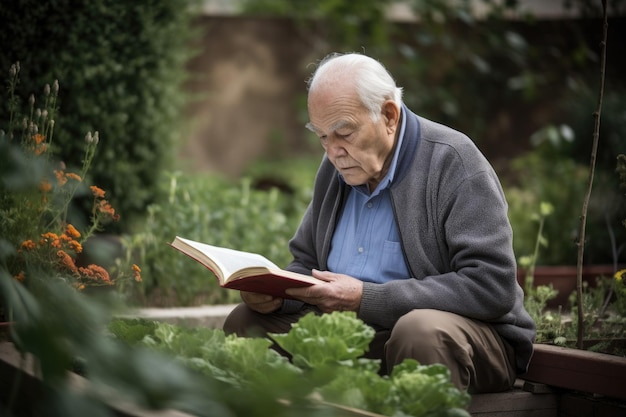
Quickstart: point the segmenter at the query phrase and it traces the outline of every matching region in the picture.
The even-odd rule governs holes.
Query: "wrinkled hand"
[[[322,312],[329,313],[335,311],[358,311],[360,304],[362,295],[363,285],[362,281],[347,275],[333,273],[328,271],[324,271],[312,270],[312,276],[325,282],[307,287],[288,289],[286,292],[290,295],[309,304],[316,305]]]
[[[277,298],[270,295],[263,294],[251,292],[240,291],[241,298],[248,307],[253,310],[260,313],[264,314],[268,314],[273,312],[277,310],[281,307],[283,300],[282,298]]]

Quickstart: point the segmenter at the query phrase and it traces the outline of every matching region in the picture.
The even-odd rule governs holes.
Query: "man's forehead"
[[[310,122],[306,124],[306,128],[316,133],[324,133],[333,132],[338,130],[344,127],[351,127],[355,124],[353,122],[345,119],[341,119],[331,124],[326,132],[322,126],[317,126]]]

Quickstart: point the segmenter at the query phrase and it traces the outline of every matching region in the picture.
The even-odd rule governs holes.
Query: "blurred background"
[[[469,134],[498,171],[508,197],[518,257],[534,253],[538,226],[536,215],[542,202],[552,203],[556,211],[544,223],[545,242],[537,262],[541,264],[575,264],[579,219],[588,177],[594,122],[600,89],[601,2],[597,0],[464,0],[451,2],[427,0],[301,1],[277,0],[149,0],[131,3],[123,0],[4,0],[0,5],[0,68],[8,70],[17,61],[21,65],[19,93],[23,102],[57,79],[60,87],[53,145],[57,156],[69,167],[81,165],[84,133],[98,130],[100,139],[89,178],[104,190],[121,217],[87,244],[85,254],[107,264],[120,255],[136,258],[144,270],[144,286],[133,302],[162,305],[233,301],[207,287],[207,273],[166,246],[176,235],[261,253],[283,265],[290,261],[286,246],[306,206],[322,150],[316,140],[303,126],[307,122],[305,82],[321,58],[329,52],[363,52],[383,62],[404,89],[406,103],[415,112]],[[625,1],[610,1],[606,79],[593,194],[589,209],[585,264],[623,264],[625,206],[616,171],[616,155],[626,152],[626,108]],[[91,197],[78,194],[72,203],[71,220],[79,225],[88,223]],[[0,120],[7,120],[8,103],[2,102]]]

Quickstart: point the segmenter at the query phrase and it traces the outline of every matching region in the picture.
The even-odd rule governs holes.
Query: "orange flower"
[[[62,250],[58,250],[60,251],[57,251],[57,257],[59,258],[61,265],[65,267],[73,273],[78,275],[78,269],[76,266],[74,261],[69,254]]]
[[[90,186],[90,188],[95,198],[104,198],[105,194],[105,191],[96,186]]]
[[[32,240],[27,240],[23,242],[22,241],[21,247],[22,249],[31,250],[35,249],[36,245]]]
[[[81,233],[71,224],[68,224],[66,228],[66,234],[71,237],[76,239],[81,237]]]
[[[115,209],[111,206],[109,202],[105,200],[101,200],[98,204],[98,210],[102,213],[109,216],[114,221],[118,221],[119,219],[119,214],[115,214]]]
[[[44,142],[45,140],[45,136],[41,134],[36,134],[32,136],[34,142],[38,145]]]
[[[52,188],[51,184],[46,180],[44,180],[40,183],[39,188],[39,190],[45,193],[50,192]]]
[[[54,173],[56,177],[59,184],[59,185],[64,186],[67,181],[67,179],[63,170],[54,170]]]
[[[74,173],[66,173],[65,176],[68,179],[72,179],[76,181],[81,182],[82,180],[82,178],[78,175]]]
[[[47,232],[47,233],[41,235],[41,238],[39,242],[41,246],[42,245],[48,244],[53,247],[59,248],[61,247],[61,243],[60,238],[56,234],[51,232]]]
[[[40,155],[45,152],[46,152],[48,148],[47,144],[43,143],[44,144],[37,145],[37,146],[34,151],[35,155]]]
[[[70,240],[68,243],[70,249],[74,250],[77,254],[82,252],[83,249],[81,244],[78,241],[74,240]]]
[[[142,282],[141,271],[140,267],[135,264],[133,264],[131,268],[132,268],[134,278],[136,282]]]
[[[80,267],[79,269],[80,273],[90,279],[98,281],[102,281],[112,285],[108,272],[102,267],[91,263],[88,267]]]
[[[25,279],[25,273],[22,271],[20,271],[17,275],[13,276],[14,279],[20,282],[23,282]]]

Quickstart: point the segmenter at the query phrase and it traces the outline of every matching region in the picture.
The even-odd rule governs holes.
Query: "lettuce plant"
[[[223,399],[226,405],[243,411],[243,407],[263,410],[271,415],[304,416],[311,407],[336,404],[396,417],[419,417],[470,416],[465,410],[470,398],[468,394],[459,390],[451,383],[449,370],[441,365],[420,365],[416,360],[407,360],[395,367],[391,375],[383,376],[378,373],[380,361],[362,358],[375,334],[374,330],[363,322],[352,312],[336,312],[322,315],[309,314],[300,319],[287,334],[270,334],[268,338],[244,338],[225,334],[221,329],[189,328],[163,323],[117,319],[108,328],[114,336],[126,342],[150,347],[173,356],[195,370],[232,388],[229,396]],[[279,355],[272,347],[272,341],[288,352],[292,361]]]

